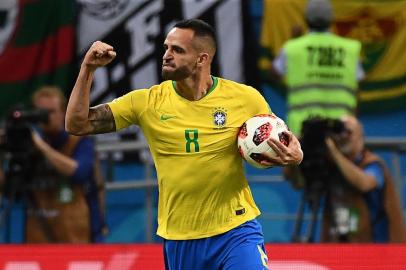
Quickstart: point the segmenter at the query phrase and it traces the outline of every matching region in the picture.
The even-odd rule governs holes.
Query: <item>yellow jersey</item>
[[[243,171],[243,162],[237,147],[237,134],[242,124],[253,115],[271,113],[268,104],[258,91],[251,87],[221,78],[212,77],[214,85],[202,99],[195,101],[187,100],[176,92],[176,81],[165,81],[148,89],[135,90],[108,103],[113,113],[117,130],[136,124],[142,129],[150,148],[156,166],[159,190],[158,215],[158,225],[157,234],[166,239],[175,240],[200,239],[224,233],[261,214],[254,201]]]

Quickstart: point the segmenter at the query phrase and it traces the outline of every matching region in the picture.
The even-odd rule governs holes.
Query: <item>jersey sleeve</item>
[[[111,102],[107,103],[111,110],[113,114],[116,127],[116,131],[122,129],[134,124],[138,125],[140,116],[147,108],[148,100],[149,89],[142,89],[140,90],[135,90],[129,93],[115,99]]]
[[[244,100],[245,104],[244,103],[244,108],[246,109],[248,116],[249,117],[253,117],[254,115],[261,114],[269,114],[273,112],[263,96],[255,89],[251,87],[248,87],[246,93]]]

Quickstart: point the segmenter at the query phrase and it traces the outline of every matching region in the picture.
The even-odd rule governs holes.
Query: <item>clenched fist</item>
[[[94,70],[100,66],[104,66],[108,64],[116,57],[116,53],[111,45],[108,44],[100,41],[95,41],[92,45],[87,52],[85,56],[83,61],[83,65],[85,65],[90,68]]]

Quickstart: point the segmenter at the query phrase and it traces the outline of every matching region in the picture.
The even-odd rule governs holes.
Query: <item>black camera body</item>
[[[32,124],[39,123],[44,123],[48,122],[49,112],[46,110],[36,109],[30,110],[16,109],[11,112],[6,121],[5,140],[4,149],[8,152],[12,154],[23,153],[27,153],[31,151],[33,147],[33,143],[31,137],[31,130]]]
[[[302,129],[301,144],[304,154],[304,158],[299,167],[305,180],[305,189],[309,192],[322,192],[328,189],[334,189],[341,180],[341,174],[335,164],[330,159],[325,141],[327,137],[333,137],[340,136],[345,130],[344,124],[341,120],[328,118],[314,117],[303,122]]]
[[[6,154],[7,161],[6,178],[6,183],[5,190],[6,196],[18,196],[23,189],[27,188],[32,176],[32,169],[38,159],[36,155],[37,152],[33,144],[32,137],[32,125],[38,123],[44,123],[48,122],[49,114],[48,110],[42,110],[36,109],[30,110],[26,110],[18,108],[13,110],[6,119],[5,126],[5,134],[4,141],[2,146],[3,150]]]

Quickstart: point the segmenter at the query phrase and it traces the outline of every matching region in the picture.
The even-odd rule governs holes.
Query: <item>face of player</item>
[[[60,102],[59,97],[55,96],[50,97],[46,96],[41,96],[34,102],[34,106],[39,109],[45,109],[49,111],[49,119],[47,124],[41,124],[41,127],[45,133],[50,135],[55,134],[61,131],[64,127],[64,112],[61,107],[61,103]]]
[[[193,38],[194,34],[192,30],[188,29],[173,28],[168,34],[164,43],[165,52],[163,56],[162,75],[165,80],[173,80],[177,81],[185,79],[192,76],[196,71],[199,54],[193,45]]]

